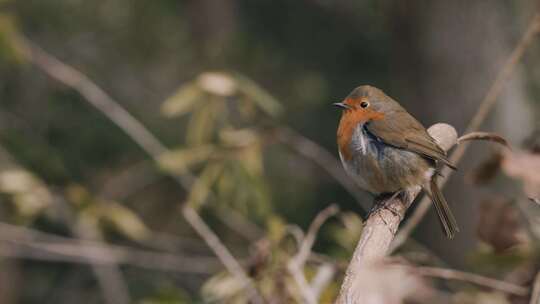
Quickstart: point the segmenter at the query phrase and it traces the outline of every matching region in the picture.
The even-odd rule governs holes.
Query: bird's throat
[[[337,133],[337,141],[339,150],[342,156],[346,160],[351,160],[352,158],[351,143],[355,130],[358,126],[362,126],[372,120],[379,120],[384,118],[384,114],[379,112],[373,111],[349,111],[343,113],[339,125]]]

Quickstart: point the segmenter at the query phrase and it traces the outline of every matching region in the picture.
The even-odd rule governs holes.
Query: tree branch
[[[309,257],[318,232],[323,223],[329,218],[339,212],[339,208],[334,203],[328,207],[322,210],[315,218],[311,224],[306,235],[300,244],[298,253],[288,262],[288,269],[299,288],[305,302],[309,304],[314,304],[318,303],[318,297],[324,285],[332,276],[335,270],[329,265],[322,265],[313,281],[313,286],[310,286],[304,274],[304,265]]]
[[[194,257],[180,256],[176,254],[164,253],[124,246],[112,245],[106,245],[101,242],[64,237],[10,224],[0,222],[0,256],[15,258],[24,258],[48,261],[76,263],[89,263],[102,265],[113,264],[123,264],[148,269],[184,273],[198,273],[207,274],[221,269],[220,265],[215,257]]]
[[[450,269],[446,269],[434,267],[410,267],[412,272],[420,274],[420,275],[434,277],[451,280],[457,280],[471,283],[492,289],[501,291],[519,296],[525,296],[529,294],[528,288],[507,282],[471,273]]]

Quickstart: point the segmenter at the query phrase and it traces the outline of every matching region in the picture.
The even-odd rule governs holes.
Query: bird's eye
[[[370,105],[369,102],[365,101],[364,101],[360,103],[360,105],[362,108],[366,108]]]

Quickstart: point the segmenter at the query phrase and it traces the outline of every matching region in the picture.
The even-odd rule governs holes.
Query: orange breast
[[[344,111],[341,117],[337,133],[337,141],[339,150],[341,154],[345,160],[350,160],[352,157],[352,153],[350,149],[350,145],[354,131],[356,127],[359,123],[365,123],[371,120],[379,120],[384,118],[384,113],[378,112],[371,110],[366,110],[362,109],[360,110],[354,110]]]

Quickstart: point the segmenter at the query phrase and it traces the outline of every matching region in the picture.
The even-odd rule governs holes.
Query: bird
[[[335,107],[341,108],[342,112],[337,131],[337,141],[339,156],[346,172],[363,189],[378,197],[386,195],[399,195],[419,186],[432,199],[443,231],[448,238],[452,239],[459,230],[456,220],[446,200],[437,183],[437,177],[442,166],[447,166],[455,170],[456,168],[448,159],[446,153],[429,134],[423,125],[409,113],[396,101],[377,88],[369,85],[363,85],[355,88],[342,102],[333,103]]]

